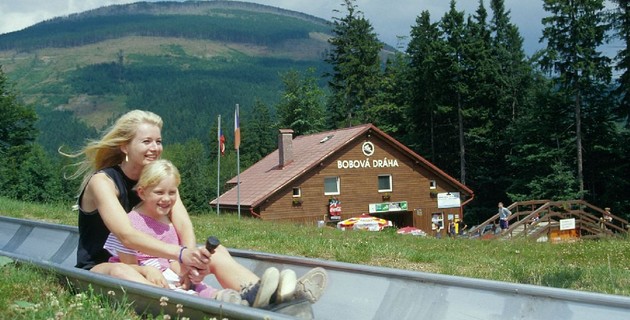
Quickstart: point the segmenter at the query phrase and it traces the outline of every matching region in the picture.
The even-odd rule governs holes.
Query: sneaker
[[[312,303],[316,302],[320,298],[324,291],[327,285],[327,274],[325,270],[321,267],[317,267],[310,270],[304,275],[297,280],[295,295],[295,299],[301,299],[303,298],[308,300]]]
[[[242,299],[240,294],[238,291],[231,289],[222,289],[217,292],[214,299],[223,302],[231,303],[236,304],[243,304],[243,302],[248,303]]]
[[[256,289],[256,294],[253,303],[250,303],[251,306],[257,308],[261,308],[265,307],[269,305],[269,301],[271,297],[277,289],[279,280],[279,270],[274,267],[269,267],[264,273],[259,283],[255,287],[252,291]]]
[[[278,287],[276,293],[276,298],[275,302],[280,303],[288,301],[293,299],[296,288],[297,283],[296,274],[293,270],[285,269],[280,272],[279,279]]]

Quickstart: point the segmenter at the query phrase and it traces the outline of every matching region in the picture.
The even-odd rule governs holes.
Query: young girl
[[[177,168],[168,160],[155,160],[145,166],[137,183],[135,189],[141,201],[128,215],[133,227],[153,237],[166,243],[180,245],[181,242],[171,220],[172,209],[178,198],[178,187],[180,183],[180,175]],[[181,261],[174,261],[139,252],[125,247],[114,234],[109,234],[104,246],[112,255],[108,262],[122,262],[128,264],[154,267],[161,271],[167,281],[170,288],[175,290],[198,294],[200,296],[238,304],[242,302],[239,292],[231,289],[218,290],[208,286],[202,282],[196,285],[194,291],[182,289],[179,285],[182,272]]]

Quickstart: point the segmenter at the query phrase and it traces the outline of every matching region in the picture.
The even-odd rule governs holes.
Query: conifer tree
[[[252,109],[249,113],[243,115],[243,120],[241,123],[242,143],[241,148],[241,168],[246,168],[255,163],[270,153],[277,148],[277,143],[278,127],[275,125],[269,125],[274,123],[269,107],[263,101],[256,100]]]
[[[617,83],[617,87],[614,93],[618,96],[619,102],[616,113],[625,123],[626,128],[630,130],[630,50],[628,47],[630,44],[630,0],[612,0],[618,5],[612,14],[611,21],[612,21],[616,37],[621,43],[621,49],[617,52],[615,69],[620,73]]]
[[[329,41],[332,47],[330,52],[324,60],[332,66],[329,82],[329,87],[332,95],[327,107],[330,127],[334,128],[351,126],[365,122],[365,116],[366,104],[370,98],[377,94],[377,81],[381,71],[379,54],[383,46],[378,40],[371,24],[356,7],[353,0],[344,0],[344,6],[347,12],[346,16],[339,18],[333,18],[333,36]]]
[[[19,199],[24,196],[29,197],[22,193],[32,188],[41,187],[42,181],[36,181],[34,185],[28,183],[34,181],[25,176],[29,173],[24,171],[27,162],[31,156],[31,152],[37,133],[35,126],[37,118],[35,111],[31,108],[23,105],[18,102],[14,91],[13,91],[7,78],[0,66],[0,156],[2,160],[0,163],[0,184],[3,194]],[[36,152],[37,156],[42,154],[40,152]],[[37,166],[28,166],[34,168]]]
[[[291,128],[296,136],[319,132],[326,128],[323,121],[325,112],[324,101],[324,92],[318,85],[316,80],[313,74],[315,69],[309,69],[304,76],[295,70],[291,70],[285,73],[281,76],[284,88],[280,101],[276,108],[278,123],[278,128]]]
[[[552,76],[561,91],[567,99],[567,106],[572,104],[574,123],[577,179],[580,197],[583,198],[585,194],[583,144],[583,117],[584,108],[595,107],[595,102],[590,98],[598,98],[590,95],[595,92],[602,92],[611,79],[611,70],[609,66],[609,59],[597,50],[604,42],[604,37],[609,27],[605,22],[606,18],[603,11],[604,5],[603,0],[577,0],[573,1],[553,0],[544,0],[543,8],[552,15],[543,19],[543,39],[547,41],[547,46],[539,62],[542,68]]]
[[[450,10],[441,18],[440,26],[445,38],[445,56],[448,61],[441,75],[444,79],[445,87],[445,93],[442,105],[448,113],[444,119],[445,125],[442,125],[441,131],[445,134],[440,140],[442,144],[439,149],[446,151],[443,161],[438,160],[438,165],[443,167],[452,174],[458,171],[461,183],[465,183],[465,166],[466,156],[464,137],[464,121],[463,117],[464,99],[468,92],[467,84],[465,80],[464,69],[464,58],[463,54],[465,38],[465,29],[464,12],[456,10],[456,2],[451,0],[450,5]],[[458,155],[457,159],[451,155]]]
[[[436,119],[444,109],[440,108],[445,79],[440,76],[445,68],[446,47],[437,23],[432,23],[430,13],[425,10],[416,19],[416,23],[411,29],[411,37],[406,51],[410,65],[407,74],[409,81],[409,99],[406,115],[408,120],[406,129],[407,133],[405,138],[406,144],[426,157],[433,162],[437,162],[436,151]]]

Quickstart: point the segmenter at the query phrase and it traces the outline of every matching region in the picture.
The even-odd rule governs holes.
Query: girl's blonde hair
[[[134,189],[141,188],[147,188],[152,187],[157,185],[164,179],[168,177],[174,177],[176,181],[177,186],[179,186],[181,179],[180,174],[176,166],[172,164],[169,160],[162,159],[158,159],[144,166],[143,170],[137,183]]]
[[[121,151],[120,147],[129,143],[135,135],[140,124],[149,124],[154,125],[162,129],[163,123],[161,117],[156,114],[149,111],[137,110],[132,110],[121,116],[103,135],[99,140],[90,140],[86,146],[78,152],[73,154],[67,154],[59,151],[62,155],[74,158],[84,156],[83,160],[75,164],[77,170],[68,178],[73,179],[83,175],[83,180],[80,187],[79,192],[84,189],[91,176],[96,172],[102,169],[122,163],[125,158],[125,154]]]

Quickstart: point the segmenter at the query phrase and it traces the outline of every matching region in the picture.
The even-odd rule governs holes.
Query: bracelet
[[[182,258],[182,254],[184,250],[184,249],[188,248],[186,246],[182,246],[179,253],[179,263],[183,263]]]

